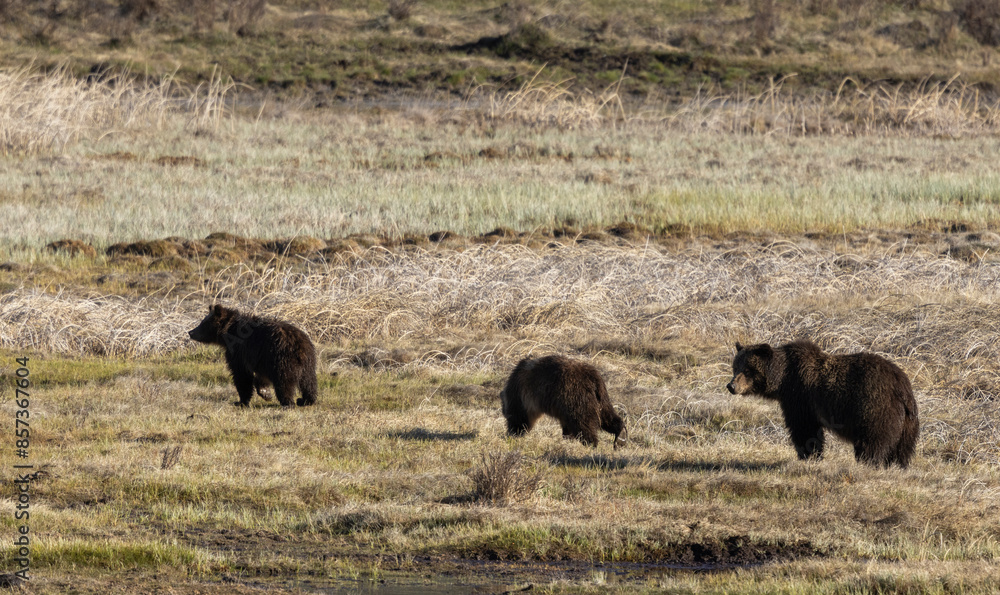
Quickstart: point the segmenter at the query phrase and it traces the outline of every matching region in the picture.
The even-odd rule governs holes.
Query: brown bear
[[[294,325],[280,321],[248,315],[220,305],[214,305],[199,326],[189,332],[190,338],[195,341],[224,346],[226,360],[239,396],[241,406],[247,406],[255,390],[265,401],[271,398],[264,390],[269,384],[274,390],[274,395],[282,406],[292,406],[296,387],[302,392],[296,403],[300,406],[314,405],[317,394],[316,357],[314,345],[306,334]]]
[[[559,420],[564,437],[574,437],[591,446],[598,445],[597,430],[601,429],[614,435],[614,448],[618,447],[620,435],[625,431],[624,422],[615,410],[609,398],[604,381],[595,366],[556,355],[536,358],[525,358],[516,365],[501,394],[502,408],[509,435],[522,435],[528,432],[544,413]]]
[[[827,354],[810,341],[800,340],[775,348],[767,344],[746,346],[736,343],[737,353],[733,362],[733,378],[726,387],[733,394],[752,394],[779,401],[793,443],[800,459],[823,456],[825,428],[854,445],[856,461],[887,467],[894,463],[906,469],[914,452],[919,430],[917,407],[909,379],[899,367],[878,355],[867,353],[840,355]]]

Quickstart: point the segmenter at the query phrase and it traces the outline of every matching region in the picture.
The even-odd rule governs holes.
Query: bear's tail
[[[914,399],[911,392],[909,402],[904,402],[905,414],[901,435],[896,447],[894,455],[895,461],[902,468],[907,468],[911,458],[915,451],[916,445],[919,435],[919,423]]]

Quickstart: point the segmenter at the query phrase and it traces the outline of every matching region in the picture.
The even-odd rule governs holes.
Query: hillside
[[[750,0],[613,2],[392,0],[381,2],[163,0],[57,1],[5,0],[0,6],[0,66],[67,66],[79,76],[119,67],[156,78],[171,76],[182,83],[197,84],[219,74],[244,85],[294,97],[308,91],[320,101],[394,94],[464,94],[482,84],[518,85],[546,64],[545,78],[567,80],[582,89],[600,90],[622,79],[623,96],[640,101],[689,97],[700,90],[754,92],[773,80],[786,79],[786,89],[835,91],[846,78],[863,85],[875,81],[908,85],[957,79],[993,94],[1000,86],[997,45],[1000,40],[1000,6],[988,0],[809,0]]]

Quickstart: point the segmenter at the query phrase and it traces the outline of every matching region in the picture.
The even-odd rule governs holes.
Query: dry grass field
[[[24,71],[8,74],[32,106],[56,89],[76,120],[17,137],[6,128],[0,187],[0,367],[5,378],[0,412],[14,420],[17,358],[30,357],[31,592],[290,592],[425,590],[493,593],[526,588],[547,592],[990,593],[1000,581],[1000,326],[993,311],[1000,289],[996,108],[957,83],[893,97],[885,90],[806,98],[775,88],[764,95],[697,97],[679,106],[624,106],[611,86],[602,100],[539,80],[509,92],[488,92],[453,105],[361,106],[326,111],[288,102],[253,102],[222,81],[180,97],[153,84],[120,89]],[[899,364],[913,380],[921,418],[921,438],[910,469],[874,469],[857,464],[848,445],[834,441],[823,461],[797,461],[775,405],[726,393],[734,342],[783,342],[804,336],[832,352],[874,351]],[[256,398],[250,410],[239,409],[219,351],[186,338],[213,301],[293,321],[309,332],[320,352],[320,398],[314,408],[285,410]],[[520,357],[561,352],[599,367],[629,427],[629,445],[613,451],[607,435],[595,450],[562,438],[550,419],[523,438],[506,438],[497,393]],[[0,526],[8,537],[18,529],[16,487],[9,483],[0,500]],[[12,422],[1,438],[0,464],[8,474],[16,463]],[[134,118],[82,106],[136,105]],[[7,545],[0,559],[11,570],[17,553]]]

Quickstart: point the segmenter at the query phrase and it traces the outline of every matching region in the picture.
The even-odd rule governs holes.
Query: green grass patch
[[[56,568],[67,570],[75,568],[114,571],[167,567],[185,568],[192,572],[207,571],[213,564],[208,557],[194,549],[176,544],[155,541],[135,543],[115,540],[38,539],[31,546],[31,566],[43,569]],[[7,567],[15,567],[8,549],[0,554],[0,561]]]

